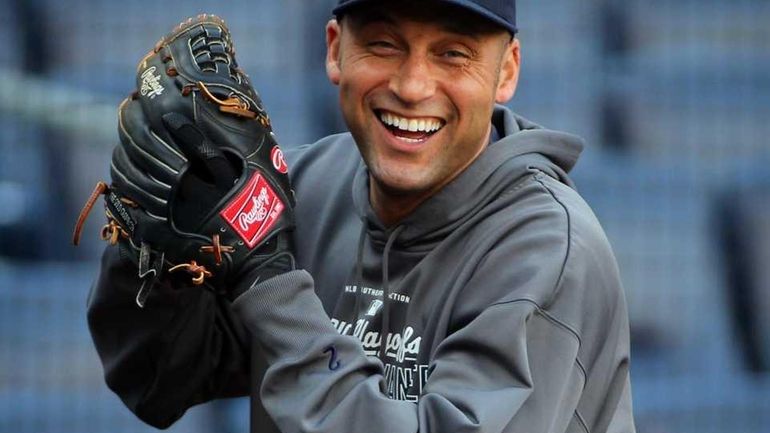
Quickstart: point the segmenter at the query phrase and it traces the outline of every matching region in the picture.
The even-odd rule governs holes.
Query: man
[[[494,104],[508,102],[516,90],[520,61],[513,1],[451,0],[416,2],[341,1],[326,28],[328,77],[339,88],[341,107],[351,133],[332,136],[288,153],[296,202],[296,269],[263,281],[244,281],[233,304],[210,292],[161,284],[144,310],[132,307],[137,285],[136,269],[109,247],[89,305],[89,323],[105,367],[107,383],[140,418],[161,428],[173,423],[190,406],[217,397],[252,394],[252,431],[379,432],[633,432],[628,365],[628,322],[616,264],[600,226],[567,177],[582,147],[578,138],[539,127]]]

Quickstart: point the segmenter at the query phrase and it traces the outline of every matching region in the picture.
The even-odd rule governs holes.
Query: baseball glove
[[[137,296],[137,304],[143,306],[154,281],[164,272],[187,271],[195,284],[203,284],[234,296],[232,290],[242,278],[268,278],[295,268],[289,234],[293,227],[293,199],[284,159],[271,128],[270,120],[248,78],[238,66],[230,34],[223,20],[213,15],[201,15],[183,22],[164,38],[139,62],[136,79],[137,91],[121,103],[118,111],[120,144],[114,149],[111,166],[111,186],[100,181],[80,216],[72,240],[77,245],[84,220],[99,196],[104,194],[107,223],[102,230],[102,237],[113,245],[123,241],[131,247],[143,284]]]

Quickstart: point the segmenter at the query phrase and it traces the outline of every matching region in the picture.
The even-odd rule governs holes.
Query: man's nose
[[[389,89],[406,104],[416,104],[433,96],[436,90],[436,82],[431,73],[430,65],[427,59],[423,56],[413,54],[404,59],[395,75],[390,80]]]

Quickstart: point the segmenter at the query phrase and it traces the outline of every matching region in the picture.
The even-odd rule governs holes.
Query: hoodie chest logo
[[[365,316],[354,323],[350,323],[335,318],[331,319],[332,324],[341,335],[351,335],[359,340],[366,355],[377,358],[381,345],[385,344],[384,371],[387,395],[392,399],[417,402],[422,393],[428,378],[430,369],[428,363],[420,363],[420,352],[422,337],[416,329],[411,326],[404,327],[401,332],[388,332],[385,339],[378,330],[369,330],[371,323]],[[370,309],[377,304],[371,303]],[[335,355],[332,351],[331,356]]]

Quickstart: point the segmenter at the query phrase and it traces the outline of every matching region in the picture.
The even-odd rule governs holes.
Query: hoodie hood
[[[369,172],[363,163],[359,168],[353,181],[353,195],[356,211],[365,223],[367,234],[374,243],[385,245],[395,228],[399,230],[395,244],[408,249],[429,249],[509,187],[513,186],[522,176],[533,170],[539,170],[573,188],[573,184],[567,175],[574,166],[583,148],[583,142],[578,136],[546,129],[515,114],[504,106],[497,106],[493,112],[492,124],[500,139],[491,143],[472,164],[436,194],[425,201],[418,208],[395,227],[389,228],[383,226],[370,204],[369,197]]]

